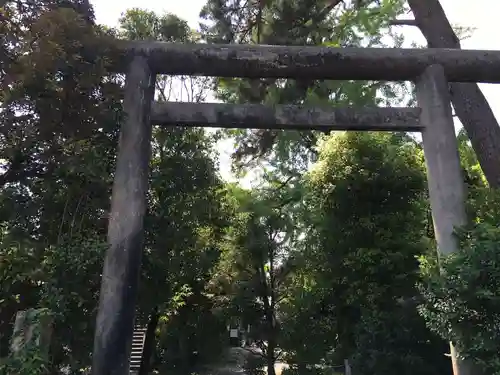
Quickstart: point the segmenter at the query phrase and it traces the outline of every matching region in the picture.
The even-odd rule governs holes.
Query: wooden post
[[[432,65],[418,78],[416,83],[418,103],[422,110],[421,115],[421,121],[425,129],[422,133],[427,172],[428,183],[434,230],[439,254],[447,255],[458,250],[458,241],[454,234],[455,228],[463,226],[466,222],[465,202],[466,198],[464,180],[462,174],[453,120],[448,85],[443,68],[439,65]],[[469,361],[458,360],[455,348],[450,343],[453,371],[454,375],[475,375],[473,367]]]
[[[146,196],[148,188],[149,163],[151,150],[151,129],[150,118],[151,104],[154,94],[155,75],[151,70],[145,57],[136,56],[130,64],[125,85],[124,110],[126,115],[121,129],[112,196],[108,233],[109,247],[106,254],[102,278],[99,307],[97,318],[94,345],[92,375],[128,375],[131,345],[134,323],[135,308],[141,260],[143,248],[143,224],[146,208]]]
[[[27,348],[36,347],[38,352],[33,354],[40,355],[43,361],[48,361],[48,356],[52,331],[52,324],[53,320],[50,312],[46,309],[31,309],[23,311],[19,311],[16,316],[11,344],[11,349],[13,357],[23,354]]]

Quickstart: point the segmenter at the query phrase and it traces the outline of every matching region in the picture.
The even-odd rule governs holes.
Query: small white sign
[[[230,332],[230,337],[233,338],[237,338],[238,336],[238,330],[236,329],[231,329]]]

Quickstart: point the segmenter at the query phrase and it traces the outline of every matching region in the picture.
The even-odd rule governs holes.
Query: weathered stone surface
[[[421,131],[423,127],[420,122],[420,108],[326,108],[285,105],[268,106],[257,104],[243,104],[239,105],[212,103],[160,102],[154,102],[152,108],[151,123],[158,125],[200,126],[211,127],[234,128],[273,129],[304,130],[330,130]]]
[[[500,124],[486,98],[476,82],[449,84],[451,99],[456,114],[466,131],[478,159],[480,165],[491,188],[500,188]],[[408,4],[412,11],[417,25],[426,39],[429,48],[446,48],[461,49],[460,41],[448,19],[439,0],[428,0],[424,2],[417,0],[408,0]]]
[[[429,192],[434,230],[438,249],[440,255],[448,255],[458,250],[458,240],[453,232],[458,228],[466,224],[465,195],[465,184],[463,178],[453,120],[448,83],[445,78],[443,68],[437,64],[428,68],[418,80],[416,85],[418,102],[422,110],[422,123],[427,126],[422,135],[427,171]],[[472,364],[468,361],[461,361],[452,343],[450,344],[454,375],[475,375]]]
[[[21,355],[28,345],[32,345],[40,350],[37,352],[46,360],[49,351],[53,319],[49,311],[45,309],[28,309],[30,310],[17,311],[11,343],[11,349],[13,356]]]
[[[483,82],[500,83],[500,51],[441,49],[357,48],[337,48],[306,46],[227,45],[205,44],[175,44],[162,42],[130,41],[116,41],[118,48],[121,52],[121,61],[117,61],[117,70],[122,70],[134,55],[142,55],[148,58],[152,70],[158,73],[177,75],[190,75],[256,78],[260,77],[279,78],[347,80],[375,80],[398,81],[414,80],[424,72],[425,68],[433,64],[440,64],[443,68],[448,81],[457,82]]]
[[[132,62],[128,71],[125,88],[124,107],[126,118],[122,124],[115,172],[108,231],[108,239],[109,247],[105,256],[94,344],[92,375],[128,375],[133,326],[141,260],[143,247],[143,222],[146,209],[146,196],[148,188],[148,178],[151,142],[150,108],[153,99],[155,76],[150,70],[145,57],[137,56]]]
[[[440,253],[447,255],[457,250],[458,246],[457,239],[454,234],[455,228],[464,225],[466,220],[465,207],[465,186],[461,168],[452,114],[448,84],[444,76],[442,67],[434,65],[427,69],[417,82],[417,98],[422,110],[421,119],[426,128],[422,135],[428,178],[429,193],[436,239]]]

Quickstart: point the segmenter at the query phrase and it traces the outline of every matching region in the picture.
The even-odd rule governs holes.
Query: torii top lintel
[[[117,45],[122,54],[116,70],[125,71],[127,63],[136,55],[142,55],[148,58],[151,69],[158,74],[253,78],[277,78],[355,80],[406,81],[414,81],[429,65],[438,64],[443,66],[448,82],[469,82],[500,83],[500,51],[484,50],[426,49],[372,48],[334,48],[330,47],[249,45],[187,44],[139,41],[118,41]]]

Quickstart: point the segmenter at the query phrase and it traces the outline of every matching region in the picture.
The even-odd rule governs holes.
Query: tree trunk
[[[272,297],[271,288],[267,281],[265,274],[263,266],[259,271],[261,278],[263,292],[261,297],[263,298],[266,331],[264,333],[264,337],[267,342],[267,348],[265,352],[265,356],[267,368],[267,375],[276,375],[274,366],[275,362],[276,338],[276,332],[274,312],[274,305],[273,301],[268,300]],[[272,267],[271,270],[272,273]]]
[[[154,354],[156,340],[155,333],[158,324],[159,318],[158,308],[155,308],[151,316],[147,326],[145,341],[144,345],[142,358],[140,368],[138,375],[145,375],[149,374],[151,363],[153,352]]]
[[[275,307],[273,301],[269,302],[268,297],[264,301],[264,305],[267,327],[266,335],[267,343],[267,349],[265,353],[268,375],[276,375],[274,366],[276,358],[275,359],[276,343],[277,339],[276,336],[277,332],[275,322]]]
[[[451,100],[456,113],[464,127],[475,151],[482,169],[490,186],[494,188],[500,187],[500,127],[487,101],[476,83],[449,83]],[[429,48],[442,48],[461,49],[460,42],[445,14],[439,0],[407,0],[414,15],[416,23],[427,41]]]
[[[268,340],[268,346],[266,352],[267,375],[276,375],[275,368],[275,352],[276,344],[273,337]]]

